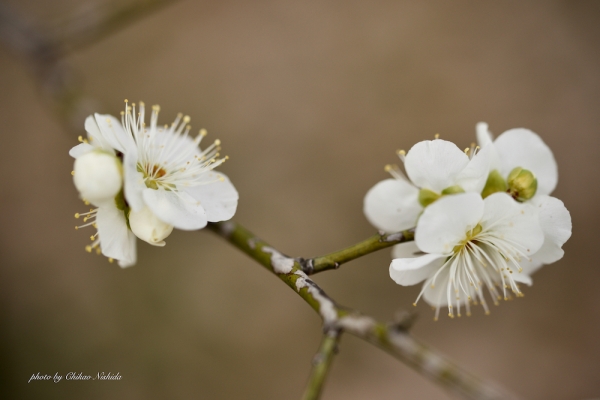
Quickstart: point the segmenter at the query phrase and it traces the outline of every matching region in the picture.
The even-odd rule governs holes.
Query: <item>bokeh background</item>
[[[297,295],[251,260],[209,232],[175,232],[160,249],[139,242],[139,263],[127,271],[83,250],[93,230],[75,231],[73,213],[85,210],[71,182],[72,160],[67,153],[83,130],[83,118],[91,111],[118,115],[125,99],[161,105],[161,121],[169,124],[179,110],[191,116],[193,129],[208,128],[210,138],[220,138],[230,159],[223,167],[240,192],[240,203],[235,219],[290,256],[314,257],[352,244],[375,233],[362,214],[362,199],[369,188],[387,176],[383,165],[398,162],[394,152],[437,134],[466,148],[474,139],[475,123],[485,120],[496,135],[513,127],[527,127],[540,134],[553,150],[559,165],[560,180],[554,195],[564,201],[573,218],[573,234],[562,260],[539,271],[524,298],[502,304],[485,317],[479,308],[472,317],[434,322],[431,309],[421,302],[414,334],[473,371],[528,399],[586,399],[600,396],[600,270],[598,263],[600,172],[600,3],[593,1],[426,1],[181,1],[159,9],[66,54],[60,64],[79,97],[67,120],[58,117],[52,84],[14,44],[0,43],[0,255],[1,375],[3,398],[36,399],[299,399],[321,336],[319,318]],[[446,399],[450,395],[392,357],[353,337],[344,336],[325,389],[323,399]],[[384,250],[314,278],[337,302],[387,321],[398,310],[411,308],[419,287],[399,287],[388,278],[389,250]],[[2,4],[40,32],[59,32],[64,21],[80,15],[101,20],[107,2],[10,0]],[[102,371],[121,374],[120,382],[27,382],[32,374],[80,372],[93,375]]]

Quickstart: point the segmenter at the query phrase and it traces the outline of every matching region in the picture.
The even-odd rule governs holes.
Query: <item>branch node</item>
[[[312,258],[311,259],[307,259],[300,257],[295,259],[296,262],[300,265],[301,269],[305,274],[310,275],[314,273],[314,262]]]

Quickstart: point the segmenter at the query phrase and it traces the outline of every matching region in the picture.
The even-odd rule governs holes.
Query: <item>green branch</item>
[[[309,275],[324,271],[338,268],[342,264],[378,250],[392,246],[396,244],[402,243],[414,240],[414,229],[404,231],[390,234],[380,233],[354,245],[341,250],[320,257],[309,259],[298,259],[304,272]]]
[[[307,387],[302,399],[303,400],[318,400],[320,397],[325,380],[334,356],[337,352],[337,346],[339,342],[341,334],[341,331],[337,330],[330,330],[324,334],[324,335],[318,352],[313,359],[313,366]]]
[[[430,379],[467,399],[478,400],[490,400],[511,399],[513,396],[493,386],[465,370],[408,334],[406,330],[410,323],[410,318],[406,318],[394,324],[384,324],[352,310],[338,306],[322,289],[307,276],[298,260],[283,255],[240,225],[232,221],[208,224],[208,228],[227,240],[236,247],[261,264],[295,291],[322,317],[325,331],[345,331],[373,344],[397,358]]]

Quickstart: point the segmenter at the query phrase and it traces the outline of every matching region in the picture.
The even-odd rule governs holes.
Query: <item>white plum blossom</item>
[[[126,206],[122,193],[122,186],[123,176],[120,157],[132,143],[123,130],[105,129],[109,126],[121,125],[116,119],[109,115],[96,114],[87,118],[85,122],[85,128],[87,132],[87,139],[79,138],[81,143],[70,150],[69,154],[76,159],[73,173],[75,186],[86,204],[93,203],[97,208],[91,208],[88,212],[75,214],[76,219],[82,217],[84,223],[76,228],[91,226],[97,229],[97,233],[91,236],[92,243],[85,248],[89,252],[95,251],[104,255],[111,261],[117,259],[121,267],[126,267],[136,264],[136,249],[135,236],[127,226]]]
[[[486,187],[483,192],[484,197],[492,193],[500,191],[506,191],[516,200],[524,203],[527,207],[527,212],[537,214],[544,233],[545,240],[541,249],[534,255],[531,263],[524,263],[523,268],[528,271],[527,278],[523,282],[531,285],[531,280],[528,275],[538,269],[541,265],[555,262],[562,258],[564,252],[561,247],[570,238],[572,226],[569,212],[561,201],[553,197],[549,196],[556,187],[558,179],[558,168],[551,150],[536,133],[524,128],[511,129],[498,136],[494,141],[487,123],[481,122],[476,125],[477,139],[482,148],[490,150],[490,173]]]
[[[408,179],[397,166],[387,166],[386,170],[394,177],[377,183],[366,195],[364,201],[364,212],[368,220],[377,228],[387,232],[396,232],[415,227],[418,217],[424,208],[442,196],[464,192],[473,192],[480,193],[484,186],[489,172],[489,155],[487,151],[478,151],[473,147],[462,152],[454,143],[439,139],[422,141],[416,144],[405,154],[404,150],[397,153],[403,162]]]
[[[507,193],[495,193],[484,199],[477,193],[464,193],[444,197],[427,207],[419,219],[414,242],[401,245],[394,250],[395,257],[390,266],[390,276],[399,285],[412,285],[424,281],[423,287],[417,299],[423,298],[436,309],[436,320],[441,306],[448,306],[450,317],[460,316],[463,304],[469,316],[471,305],[480,303],[488,314],[489,309],[483,293],[486,286],[494,303],[503,298],[508,299],[511,291],[517,296],[523,296],[517,282],[527,280],[518,278],[527,274],[521,264],[531,262],[531,258],[544,244],[544,235],[536,214],[529,211],[526,205],[516,202]]]
[[[164,239],[176,228],[187,230],[201,229],[208,223],[231,219],[237,208],[238,193],[225,175],[213,170],[227,159],[219,157],[219,140],[213,143],[203,150],[199,148],[201,139],[207,134],[203,129],[195,139],[189,136],[189,117],[180,115],[170,126],[158,127],[157,123],[159,107],[154,105],[149,128],[144,123],[145,106],[140,102],[139,114],[135,115],[135,104],[130,108],[126,102],[126,111],[122,113],[122,124],[112,116],[96,114],[86,119],[85,127],[88,134],[87,140],[80,137],[81,143],[69,152],[76,160],[74,175],[75,184],[86,204],[92,203],[98,207],[85,213],[77,213],[76,218],[83,217],[84,224],[78,227],[94,226],[98,230],[85,250],[105,254],[111,262],[115,258],[123,268],[136,263],[136,236],[154,246],[165,246]]]
[[[205,227],[208,222],[216,222],[230,219],[237,209],[238,193],[225,174],[215,172],[214,169],[223,163],[228,157],[219,158],[220,141],[216,140],[202,151],[199,146],[206,133],[203,129],[194,139],[190,135],[189,117],[179,114],[170,126],[158,127],[159,106],[153,106],[149,126],[145,125],[145,105],[140,102],[138,115],[134,104],[122,113],[122,123],[125,130],[133,140],[134,145],[124,157],[125,188],[125,197],[132,212],[140,212],[146,208],[159,220],[166,224],[182,230],[196,230]],[[162,238],[155,243],[150,239],[151,244],[161,243]]]

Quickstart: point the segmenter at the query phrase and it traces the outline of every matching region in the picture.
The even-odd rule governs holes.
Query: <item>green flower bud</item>
[[[420,189],[418,199],[420,204],[424,207],[426,207],[437,200],[437,199],[441,197],[442,196],[428,189]]]
[[[451,186],[441,191],[442,195],[447,195],[454,194],[463,193],[465,192],[463,188],[458,185],[453,185],[455,186]]]
[[[508,190],[508,186],[505,180],[497,170],[492,170],[489,175],[484,188],[481,194],[484,199],[490,195],[497,192],[505,192]]]
[[[535,194],[537,190],[537,179],[531,171],[518,167],[512,170],[509,175],[507,180],[508,182],[508,193],[516,200],[522,202],[531,199]]]

